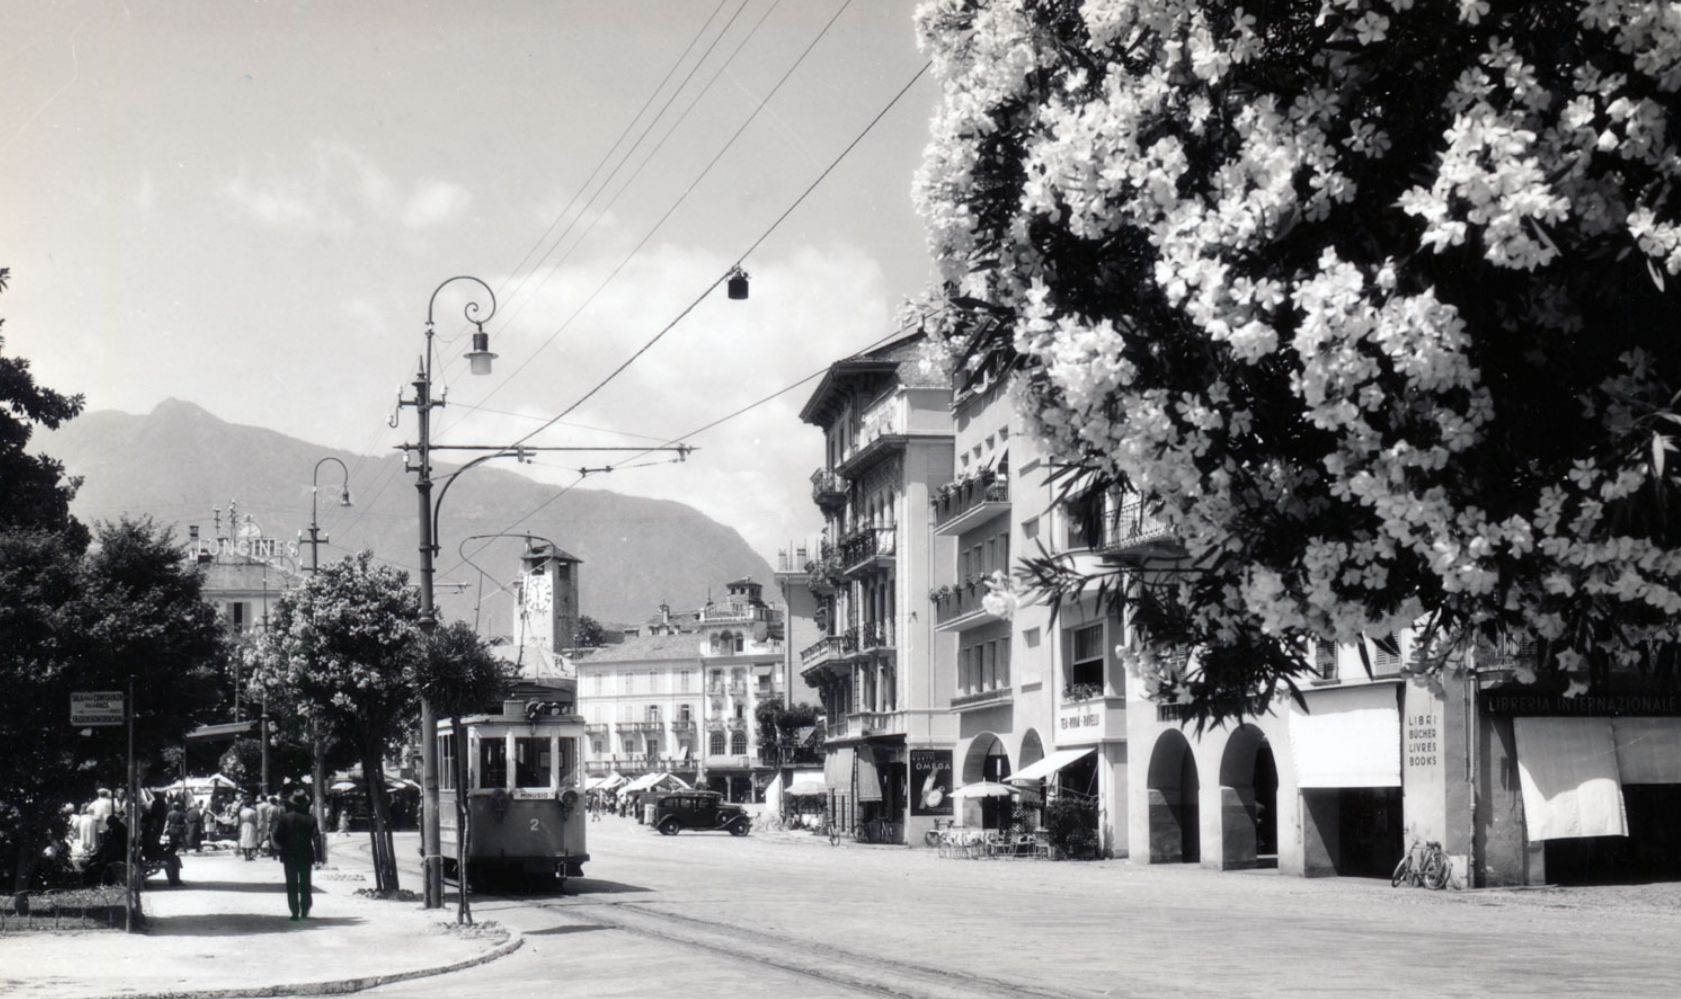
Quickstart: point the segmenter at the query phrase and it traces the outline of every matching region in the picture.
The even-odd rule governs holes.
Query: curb
[[[204,999],[242,999],[246,997],[307,996],[348,994],[389,984],[452,973],[492,962],[514,952],[524,944],[524,934],[510,927],[510,939],[478,956],[444,966],[388,974],[319,982],[209,990],[175,991],[140,993],[128,991],[91,996],[86,999]]]

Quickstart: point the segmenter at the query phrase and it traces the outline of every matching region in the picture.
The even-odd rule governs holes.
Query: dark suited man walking
[[[311,904],[311,870],[314,860],[315,820],[309,813],[308,795],[300,791],[274,819],[272,838],[279,851],[284,868],[288,903],[293,921],[308,917]]]

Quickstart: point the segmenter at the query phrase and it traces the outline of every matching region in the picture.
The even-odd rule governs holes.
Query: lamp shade
[[[747,274],[738,268],[732,272],[727,283],[727,290],[728,298],[732,300],[745,300],[749,298],[749,283]]]
[[[492,363],[498,355],[488,350],[488,335],[481,330],[473,334],[473,350],[467,353],[470,364],[470,370],[473,375],[489,375],[492,371]]]

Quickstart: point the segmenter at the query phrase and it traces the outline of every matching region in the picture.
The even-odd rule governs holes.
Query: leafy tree
[[[0,716],[0,825],[18,850],[14,876],[23,883],[54,826],[60,803],[86,801],[96,786],[121,783],[127,764],[127,733],[118,727],[89,729],[86,737],[67,723],[72,691],[125,690],[133,677],[136,766],[142,777],[164,760],[165,749],[179,748],[186,732],[214,713],[225,645],[213,608],[202,599],[199,577],[165,528],[126,520],[100,526],[95,549],[79,557],[66,533],[27,528],[0,531],[0,683],[9,694]]]
[[[790,758],[800,750],[799,730],[817,724],[818,710],[813,705],[802,703],[789,708],[784,706],[781,695],[760,701],[755,710],[759,746],[773,753],[773,760],[777,762]]]
[[[484,710],[499,700],[512,676],[511,665],[495,656],[471,625],[457,621],[432,634],[415,666],[415,685],[420,695],[430,701],[438,717],[450,719],[454,733],[463,733],[463,715]],[[468,858],[471,851],[471,817],[465,736],[457,738],[454,781],[456,787],[458,908],[458,923],[473,923],[469,900]]]
[[[362,552],[321,568],[303,587],[284,596],[278,603],[267,653],[260,656],[252,678],[253,689],[290,688],[357,750],[372,811],[370,835],[373,844],[377,890],[388,892],[399,888],[391,835],[390,810],[383,768],[387,747],[414,724],[418,704],[412,680],[420,646],[418,597],[401,571],[374,564],[372,553]]]
[[[1681,360],[1671,341],[1681,246],[1674,117],[1681,80],[1681,40],[1670,4],[1624,0],[1492,5],[1484,0],[1328,0],[1311,4],[1160,0],[934,0],[919,8],[920,35],[945,89],[915,193],[942,273],[941,312],[928,322],[969,382],[1014,377],[1023,414],[1062,471],[1070,500],[1086,492],[1138,498],[1182,546],[1170,570],[1092,576],[1055,557],[1032,560],[1028,582],[1065,598],[1093,585],[1106,602],[1127,603],[1144,649],[1127,657],[1153,688],[1185,694],[1209,717],[1294,684],[1305,639],[1353,642],[1423,622],[1418,672],[1457,668],[1473,644],[1536,636],[1542,665],[1584,690],[1618,663],[1669,672],[1681,631],[1681,540],[1673,442]],[[1161,647],[1200,647],[1200,668],[1180,673]]]
[[[39,527],[51,531],[67,532],[72,548],[79,552],[89,542],[88,530],[70,515],[69,506],[81,479],[66,477],[63,464],[55,459],[25,451],[36,425],[54,429],[81,412],[85,401],[81,395],[65,396],[36,384],[27,359],[4,355],[4,337],[0,335],[0,529],[15,527]],[[0,268],[0,293],[7,289],[10,268]]]
[[[576,638],[577,648],[597,648],[607,643],[608,639],[608,631],[595,619],[587,615],[579,615]]]

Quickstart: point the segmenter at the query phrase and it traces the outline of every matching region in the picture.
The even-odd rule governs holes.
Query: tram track
[[[585,905],[539,901],[511,896],[496,896],[499,901],[528,904],[578,925],[604,926],[643,937],[788,973],[868,994],[912,999],[1090,999],[1098,993],[1051,990],[1029,982],[1003,979],[945,967],[935,967],[874,954],[866,955],[821,942],[718,922],[660,909],[651,904],[631,901],[600,901]],[[1108,991],[1110,997],[1124,994]]]

